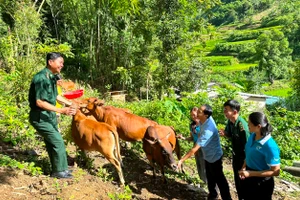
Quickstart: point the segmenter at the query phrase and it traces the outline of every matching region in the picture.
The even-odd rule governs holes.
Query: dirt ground
[[[0,167],[0,200],[22,200],[27,199],[31,200],[50,199],[56,199],[67,200],[71,199],[78,200],[82,199],[87,200],[124,199],[152,200],[161,199],[181,199],[196,200],[206,199],[207,191],[205,184],[199,184],[195,186],[187,182],[179,175],[175,172],[168,171],[167,175],[168,183],[163,185],[160,173],[158,173],[157,179],[153,179],[151,169],[144,155],[122,147],[122,152],[124,168],[123,169],[126,184],[130,189],[119,186],[118,176],[113,166],[98,153],[92,152],[88,154],[93,163],[93,167],[89,169],[82,167],[75,154],[76,150],[74,146],[68,144],[69,160],[69,164],[73,172],[74,178],[69,180],[65,179],[56,179],[52,178],[48,175],[32,176],[26,174],[26,171]],[[274,200],[290,200],[299,199],[293,192],[296,187],[280,179],[276,179],[275,191],[273,197]],[[18,158],[18,160],[25,160],[26,153],[8,149],[11,148],[0,143],[0,154],[7,155],[11,157]],[[231,193],[234,200],[237,199],[232,175],[230,175],[231,165],[229,161],[224,161],[224,170],[229,182]],[[195,166],[185,167],[185,169],[190,176],[197,176]]]

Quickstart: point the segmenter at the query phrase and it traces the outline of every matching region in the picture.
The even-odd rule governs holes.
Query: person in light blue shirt
[[[249,115],[248,124],[251,134],[247,142],[245,147],[246,157],[245,162],[242,168],[239,172],[240,177],[242,180],[242,187],[245,193],[245,200],[260,199],[271,200],[274,189],[274,176],[278,176],[280,172],[280,151],[278,146],[274,140],[271,136],[272,128],[264,114],[260,112],[254,112]]]
[[[223,153],[221,146],[217,127],[212,117],[212,108],[206,104],[199,107],[198,111],[197,116],[200,121],[200,134],[196,142],[193,147],[178,163],[178,168],[180,169],[183,162],[190,157],[201,148],[204,156],[206,172],[208,187],[209,192],[208,197],[209,200],[213,199],[217,199],[218,195],[216,190],[216,186],[218,186],[223,200],[231,200],[231,194],[230,196],[229,186],[223,171],[222,161]]]
[[[200,136],[200,121],[197,116],[198,107],[193,107],[190,111],[191,122],[189,126],[190,132],[190,137],[184,138],[180,133],[177,137],[177,138],[192,142],[195,144]],[[201,147],[194,155],[196,163],[198,174],[201,180],[205,183],[207,183],[206,173],[205,166],[205,161],[203,157],[203,153]]]

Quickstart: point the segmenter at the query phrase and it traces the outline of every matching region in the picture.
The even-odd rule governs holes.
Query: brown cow
[[[169,142],[171,143],[172,147],[176,154],[178,159],[181,159],[180,145],[176,137],[176,134],[174,128],[169,126],[158,125],[157,123],[151,120],[129,113],[125,110],[121,108],[115,109],[110,106],[103,106],[104,102],[105,101],[92,97],[88,98],[83,101],[86,105],[87,109],[91,111],[96,119],[99,121],[105,122],[111,125],[116,128],[120,138],[126,141],[137,141],[142,140],[148,126],[155,126],[158,132],[166,133],[170,132],[171,134],[169,138]]]
[[[153,126],[149,126],[146,131],[145,135],[143,139],[143,149],[153,169],[153,177],[156,178],[155,166],[155,162],[159,165],[161,170],[163,182],[166,183],[166,179],[164,175],[164,167],[165,165],[170,168],[174,170],[178,169],[176,164],[172,153],[173,149],[172,145],[169,141],[170,135],[171,137],[171,132],[157,131],[159,129],[163,127],[158,128],[158,127]]]
[[[158,124],[153,121],[143,117],[138,116],[123,110],[124,109],[116,109],[109,106],[103,106],[104,102],[92,97],[88,99],[86,108],[92,113],[97,120],[103,122],[107,123],[113,127],[116,128],[120,138],[126,141],[141,141],[145,133],[148,126],[153,126]]]
[[[92,151],[98,151],[105,156],[105,157],[110,163],[114,165],[118,173],[121,185],[125,183],[121,166],[122,161],[121,160],[120,152],[119,137],[115,129],[109,125],[105,123],[100,122],[87,118],[78,108],[76,113],[73,117],[72,124],[72,137],[75,143],[81,150]]]
[[[76,88],[76,86],[74,82],[72,81],[60,80],[59,82],[58,80],[58,85],[61,86],[61,87],[64,92],[71,91],[75,90]]]
[[[179,142],[178,138],[176,137],[176,133],[173,127],[169,126],[161,125],[155,125],[154,127],[156,131],[159,135],[163,135],[170,134],[169,138],[168,136],[169,143],[170,143],[172,147],[172,151],[175,151],[176,154],[178,159],[180,160],[181,158],[181,154]]]

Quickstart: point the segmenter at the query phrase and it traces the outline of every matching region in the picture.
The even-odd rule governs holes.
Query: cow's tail
[[[111,130],[114,136],[115,140],[116,151],[114,152],[116,152],[116,156],[119,161],[121,165],[121,167],[123,167],[122,158],[120,152],[120,147],[119,136],[116,130],[114,129],[112,130]]]

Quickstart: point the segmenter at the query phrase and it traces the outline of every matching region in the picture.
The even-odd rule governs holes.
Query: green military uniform
[[[242,167],[245,159],[245,145],[250,134],[249,133],[248,123],[240,116],[239,116],[236,121],[237,122],[233,123],[229,120],[226,126],[225,131],[227,136],[231,138],[232,144],[232,153],[233,159],[232,163],[233,167],[235,181],[237,192],[238,193],[239,199],[243,199],[243,192],[240,185],[240,180],[238,172]]]
[[[56,102],[57,95],[58,95],[56,82],[57,80],[56,76],[47,68],[45,68],[35,75],[32,80],[30,87],[29,94],[29,102],[31,110],[30,109],[29,120],[31,124],[37,131],[40,135],[44,137],[44,141],[46,145],[46,149],[49,155],[52,168],[52,173],[64,171],[68,169],[67,157],[64,142],[62,137],[58,130],[58,127],[56,113],[52,111],[47,111],[40,108],[36,105],[36,100],[40,99],[49,103],[55,106]]]

